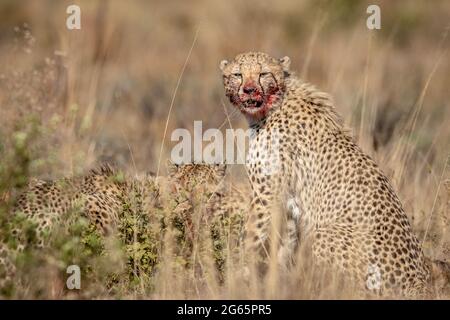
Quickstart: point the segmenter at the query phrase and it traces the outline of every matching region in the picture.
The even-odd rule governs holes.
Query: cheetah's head
[[[235,59],[229,62],[224,60],[219,64],[222,71],[225,90],[232,104],[236,106],[250,121],[260,120],[266,116],[269,110],[276,106],[281,102],[285,89],[285,77],[289,72],[290,59],[287,57],[280,59],[276,59],[264,53],[256,52],[248,52],[236,56]]]
[[[168,171],[170,179],[175,185],[187,191],[190,191],[202,189],[217,189],[223,181],[226,171],[226,164],[206,164],[202,163],[198,164],[190,163],[192,164],[182,164],[168,163]]]

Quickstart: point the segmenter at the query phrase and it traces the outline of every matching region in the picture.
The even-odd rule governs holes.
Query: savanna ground
[[[449,86],[450,78],[449,39],[450,1],[305,1],[283,0],[272,2],[252,1],[28,1],[1,0],[0,6],[0,211],[3,223],[14,200],[30,178],[54,179],[79,175],[100,162],[113,162],[130,176],[149,170],[165,176],[165,165],[173,145],[169,136],[175,128],[193,129],[194,120],[203,120],[203,128],[246,128],[245,120],[225,102],[218,63],[243,51],[263,51],[275,56],[290,56],[294,69],[305,79],[333,95],[338,110],[366,152],[372,156],[390,178],[404,205],[409,218],[427,256],[450,263],[450,170],[449,166],[450,118]],[[26,255],[18,261],[19,283],[1,294],[6,298],[338,298],[352,297],[352,292],[311,273],[304,261],[290,273],[280,275],[274,267],[263,281],[241,281],[239,272],[226,267],[224,280],[217,276],[207,232],[199,227],[187,262],[177,248],[176,224],[165,225],[161,233],[161,220],[142,229],[133,214],[125,224],[131,230],[126,245],[106,244],[81,221],[57,236],[51,249]],[[83,274],[81,291],[71,291],[64,288],[66,266],[75,263],[89,269]],[[66,7],[73,3],[81,5],[83,29],[70,31],[65,28]],[[366,6],[377,3],[381,8],[382,30],[368,30],[366,26]],[[246,176],[241,165],[230,166],[229,180],[240,181]],[[128,268],[129,275],[124,282],[116,276]],[[103,253],[105,246],[111,246],[108,254]],[[450,298],[448,292],[436,298]]]

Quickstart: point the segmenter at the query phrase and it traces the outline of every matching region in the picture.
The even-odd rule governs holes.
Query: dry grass
[[[449,166],[450,116],[449,87],[450,69],[448,27],[450,4],[446,1],[379,1],[382,11],[382,31],[369,31],[365,25],[367,2],[339,1],[305,1],[283,0],[264,4],[259,1],[181,1],[76,1],[82,7],[82,30],[69,32],[65,27],[65,7],[73,2],[4,0],[0,5],[0,159],[1,197],[5,209],[29,177],[54,178],[79,174],[100,161],[113,161],[130,174],[153,170],[164,172],[160,167],[170,155],[170,134],[174,128],[192,129],[194,120],[203,120],[203,129],[222,127],[246,127],[244,119],[229,109],[230,120],[222,107],[223,91],[218,66],[220,60],[248,50],[265,51],[276,56],[290,55],[293,67],[306,79],[333,95],[338,109],[366,152],[374,158],[389,177],[401,198],[414,229],[428,256],[450,262],[450,171]],[[333,298],[346,296],[338,285],[323,286],[323,278],[308,274],[307,261],[291,274],[282,274],[274,269],[263,282],[254,280],[244,284],[231,267],[224,285],[216,281],[213,263],[202,246],[209,241],[200,241],[194,248],[198,259],[192,268],[180,268],[169,245],[162,254],[160,271],[147,287],[138,286],[131,291],[107,290],[100,284],[92,284],[90,293],[85,291],[80,296],[102,298]],[[46,270],[44,290],[38,285],[29,287],[20,297],[54,298],[73,294],[48,289],[48,282],[56,281],[59,268]],[[235,180],[242,176],[243,168],[236,166],[231,169]]]

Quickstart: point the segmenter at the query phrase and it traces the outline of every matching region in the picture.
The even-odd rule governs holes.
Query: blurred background
[[[338,110],[362,146],[380,165],[398,191],[420,239],[426,236],[425,247],[433,255],[448,260],[450,193],[449,169],[450,113],[449,90],[450,70],[449,47],[450,1],[350,1],[310,1],[280,0],[275,2],[249,1],[62,1],[45,0],[33,1],[0,0],[0,148],[3,180],[7,182],[11,175],[50,178],[79,174],[100,161],[114,162],[129,172],[157,171],[159,162],[163,168],[171,150],[170,134],[176,128],[193,129],[194,120],[203,120],[203,128],[229,128],[226,114],[234,112],[225,98],[218,64],[223,59],[230,59],[244,51],[263,51],[277,57],[290,56],[291,66],[301,77],[333,95]],[[66,7],[75,3],[81,7],[81,30],[67,30],[66,25]],[[366,9],[372,3],[381,7],[381,30],[368,30]],[[232,127],[246,128],[245,119],[235,112],[231,117]],[[17,168],[17,153],[21,154],[20,160],[27,163],[25,174]],[[243,170],[240,166],[234,166],[231,171]]]

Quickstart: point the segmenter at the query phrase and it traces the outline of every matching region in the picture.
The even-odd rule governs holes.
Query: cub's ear
[[[178,170],[179,165],[175,163],[174,163],[169,159],[167,162],[167,171],[169,176],[173,176]]]
[[[291,61],[289,57],[286,56],[280,59],[279,60],[283,69],[283,71],[288,72],[290,68],[290,65]]]
[[[221,179],[225,177],[227,165],[225,164],[215,164],[214,167],[216,174],[219,179]]]
[[[229,62],[227,60],[223,60],[221,61],[219,66],[221,71],[224,71],[225,67],[227,66]]]
[[[156,173],[155,172],[151,170],[147,170],[145,173],[146,177],[156,177]]]

